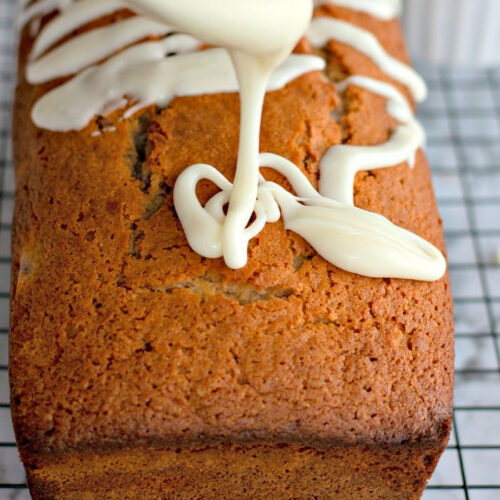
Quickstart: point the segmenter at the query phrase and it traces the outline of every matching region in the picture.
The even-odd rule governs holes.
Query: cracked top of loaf
[[[29,117],[34,101],[55,84],[30,86],[20,71],[15,108],[15,156],[17,183],[13,249],[11,364],[12,410],[20,446],[41,452],[76,448],[212,438],[337,442],[347,444],[416,442],[435,435],[451,414],[453,375],[453,330],[448,277],[433,283],[393,279],[372,279],[345,272],[324,261],[299,235],[285,231],[281,221],[268,225],[250,244],[248,266],[235,272],[219,260],[208,260],[191,251],[173,207],[172,188],[181,170],[196,162],[211,163],[230,179],[234,173],[238,144],[239,103],[237,94],[177,98],[164,110],[151,107],[124,121],[116,114],[97,118],[80,132],[57,133],[35,128]],[[330,113],[341,103],[334,82],[353,72],[391,82],[407,95],[406,89],[380,71],[372,61],[346,45],[331,41],[324,52],[329,80],[315,71],[266,96],[261,134],[261,150],[282,155],[297,164],[316,186],[320,159],[330,146],[341,143],[371,145],[386,141],[395,122],[386,112],[384,99],[353,85],[342,98],[342,115],[338,124]],[[414,170],[406,164],[356,175],[355,205],[381,214],[444,249],[441,227],[425,157],[419,152]],[[392,56],[407,60],[399,25],[337,7],[325,7],[318,12],[347,20],[373,32]],[[21,69],[26,62],[33,40],[25,29],[20,46]],[[82,27],[77,33],[131,15],[123,11]],[[199,199],[206,201],[217,189],[207,181],[199,186]],[[263,170],[265,177],[283,183],[276,173]],[[311,51],[305,41],[296,50]],[[116,130],[92,135],[113,126]]]

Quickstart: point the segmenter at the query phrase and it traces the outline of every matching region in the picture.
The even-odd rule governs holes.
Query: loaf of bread
[[[33,498],[38,499],[378,499],[418,499],[447,443],[452,417],[453,355],[452,305],[448,277],[433,281],[366,277],[340,269],[321,257],[304,238],[285,228],[282,221],[267,225],[249,244],[247,266],[231,270],[222,260],[203,257],[191,249],[174,205],[173,191],[177,177],[193,162],[214,164],[225,177],[233,179],[238,149],[239,94],[217,93],[176,97],[166,106],[148,105],[124,118],[121,107],[93,117],[83,129],[60,132],[36,126],[31,116],[36,102],[50,91],[69,80],[65,74],[37,84],[28,83],[25,70],[36,39],[32,21],[22,29],[14,121],[15,166],[17,183],[13,243],[10,360],[12,414],[17,440]],[[261,132],[261,150],[289,158],[317,188],[321,160],[330,147],[340,144],[373,146],[387,141],[398,121],[387,112],[387,99],[355,84],[341,92],[336,84],[351,75],[361,75],[389,83],[411,101],[409,89],[354,47],[334,39],[318,48],[305,38],[295,50],[326,58],[326,71],[310,71],[266,95]],[[354,205],[384,216],[444,250],[441,223],[424,154],[419,149],[413,169],[407,163],[357,173],[354,188]],[[388,55],[408,62],[398,21],[324,2],[314,16],[339,19],[375,35]],[[128,9],[112,10],[75,28],[55,44],[132,17]],[[203,205],[218,190],[211,181],[201,181],[196,191]],[[56,11],[39,9],[42,28],[57,17]],[[277,172],[264,169],[266,177],[287,187],[287,182]]]

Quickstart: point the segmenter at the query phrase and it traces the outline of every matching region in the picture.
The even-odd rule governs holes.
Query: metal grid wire
[[[419,113],[429,134],[427,153],[433,166],[435,187],[445,227],[456,308],[456,384],[453,434],[449,445],[443,456],[424,496],[424,500],[500,500],[500,264],[500,117],[500,71],[464,72],[437,71],[422,68],[430,87],[430,96]],[[0,500],[29,498],[22,467],[19,463],[10,421],[7,366],[8,314],[10,258],[10,236],[14,186],[10,140],[11,100],[14,76],[14,55],[13,0],[3,1],[0,5]]]

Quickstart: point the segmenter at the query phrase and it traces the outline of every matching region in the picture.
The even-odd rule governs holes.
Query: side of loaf
[[[285,230],[282,221],[267,225],[250,244],[248,264],[238,271],[227,268],[221,259],[206,259],[191,251],[175,210],[172,193],[177,176],[189,165],[199,162],[214,165],[229,179],[233,178],[238,148],[239,95],[230,93],[175,98],[166,108],[151,106],[124,120],[118,111],[94,118],[83,130],[60,133],[37,128],[29,117],[36,101],[63,79],[30,86],[24,72],[35,39],[26,27],[21,35],[19,81],[16,93],[14,130],[16,181],[11,314],[10,365],[12,412],[17,440],[34,499],[110,498],[253,498],[418,499],[446,444],[451,426],[453,374],[453,332],[451,299],[448,277],[435,282],[369,278],[343,271],[322,259],[299,235]],[[339,94],[334,84],[354,73],[391,83],[410,99],[409,91],[352,46],[331,40],[321,51],[302,41],[296,52],[322,54],[328,64],[325,73],[311,71],[265,97],[260,150],[285,156],[317,186],[320,159],[335,144],[372,145],[386,141],[397,122],[386,112],[386,99],[356,85]],[[425,155],[419,150],[413,169],[406,164],[357,174],[354,192],[355,205],[382,215],[444,249],[442,230]],[[407,62],[400,25],[341,7],[323,6],[315,14],[345,20],[374,34],[388,53]],[[92,21],[71,33],[70,37],[129,18],[133,13],[124,9]],[[208,181],[198,186],[198,198],[205,203],[218,189]],[[265,176],[283,185],[287,182],[271,170]],[[51,12],[42,19],[42,27],[54,17]]]

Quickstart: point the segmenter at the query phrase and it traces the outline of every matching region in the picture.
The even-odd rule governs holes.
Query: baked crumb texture
[[[452,414],[453,358],[452,308],[448,278],[432,283],[392,279],[372,279],[344,272],[323,260],[296,234],[285,231],[281,222],[270,224],[250,243],[248,266],[235,272],[219,260],[205,260],[190,249],[173,208],[172,189],[179,172],[196,161],[213,164],[231,179],[234,173],[238,141],[239,102],[237,94],[176,98],[167,109],[149,108],[122,122],[118,114],[97,118],[80,132],[56,133],[35,128],[29,114],[35,100],[56,83],[30,87],[22,73],[33,41],[26,28],[21,39],[19,82],[16,95],[14,136],[17,185],[13,243],[10,361],[12,411],[16,435],[34,499],[150,498],[189,499],[253,498],[328,499],[418,499],[447,442]],[[344,44],[332,42],[326,48],[329,82],[319,73],[309,73],[266,97],[260,150],[279,154],[296,163],[316,186],[319,160],[330,146],[340,143],[373,145],[387,140],[394,122],[386,113],[384,99],[352,85],[341,99],[332,82],[354,72],[392,82],[408,96],[408,91],[387,77],[370,60]],[[433,195],[430,174],[424,155],[419,151],[413,171],[406,165],[357,174],[355,190],[355,205],[381,214],[444,249],[441,224]],[[407,57],[398,21],[385,22],[341,8],[325,7],[317,12],[345,19],[372,31],[390,53],[406,61]],[[123,11],[83,27],[77,33],[131,14]],[[216,190],[208,181],[199,187],[199,198],[206,201]],[[339,124],[331,116],[343,104]],[[311,51],[305,41],[296,50]],[[274,171],[265,176],[283,182]]]

